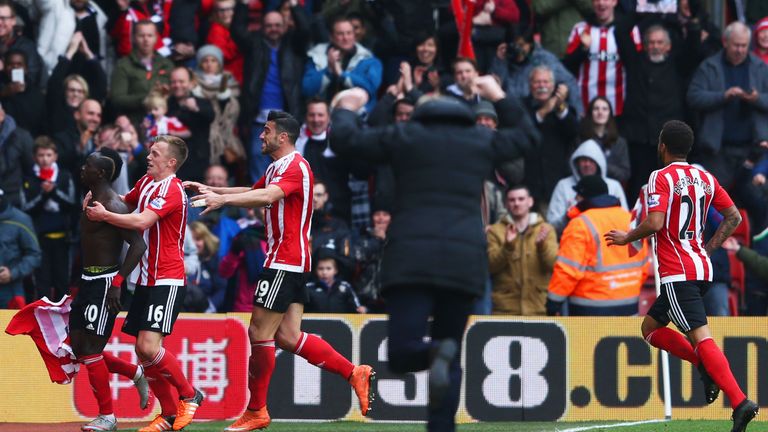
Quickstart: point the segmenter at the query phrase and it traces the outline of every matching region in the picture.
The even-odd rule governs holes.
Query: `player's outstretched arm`
[[[709,256],[722,245],[725,240],[729,238],[742,221],[742,218],[736,206],[734,205],[720,211],[724,218],[718,227],[716,231],[705,247]]]
[[[277,201],[285,197],[284,190],[275,185],[269,185],[265,188],[257,189],[250,189],[241,193],[221,195],[214,192],[209,192],[198,195],[193,198],[194,203],[202,201],[207,207],[203,214],[222,207],[226,205],[247,208],[257,208],[264,207]]]
[[[611,230],[610,232],[603,234],[609,246],[614,245],[622,246],[643,238],[647,237],[657,232],[663,227],[664,223],[665,213],[661,212],[649,212],[647,218],[639,225],[634,229],[628,233],[620,230]]]
[[[87,207],[86,214],[89,220],[97,222],[106,222],[119,228],[130,229],[140,231],[144,231],[154,224],[160,219],[159,215],[150,209],[146,209],[141,213],[135,213],[125,214],[115,213],[106,209],[99,201],[94,201],[92,206]]]
[[[242,193],[252,189],[248,187],[216,187],[205,185],[201,183],[192,181],[184,181],[183,185],[185,189],[190,189],[194,192],[200,194],[207,192],[213,192],[220,195]]]

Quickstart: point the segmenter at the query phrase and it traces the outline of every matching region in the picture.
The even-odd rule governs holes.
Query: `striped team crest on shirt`
[[[713,270],[711,261],[706,251],[703,236],[709,208],[712,204],[719,211],[734,205],[729,196],[710,173],[683,162],[676,162],[652,173],[649,179],[648,190],[648,212],[665,212],[665,222],[661,230],[656,233],[659,268],[662,283],[667,283],[692,280],[711,281]],[[653,200],[655,205],[650,205]]]

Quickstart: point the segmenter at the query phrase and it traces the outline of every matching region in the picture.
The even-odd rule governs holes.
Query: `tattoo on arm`
[[[727,238],[729,238],[740,224],[742,219],[738,211],[734,211],[727,214],[706,246],[707,253],[711,255],[714,251],[720,247]]]

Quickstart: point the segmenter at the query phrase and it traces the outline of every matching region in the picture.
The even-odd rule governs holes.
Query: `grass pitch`
[[[701,421],[679,420],[673,421],[621,426],[619,422],[517,422],[465,424],[457,426],[457,432],[579,432],[583,431],[596,432],[604,431],[631,432],[729,432],[733,424],[729,421]],[[405,432],[423,432],[427,429],[424,424],[402,423],[370,423],[348,422],[300,423],[292,423],[274,422],[265,432]],[[183,430],[190,432],[221,432],[231,422],[212,422],[208,423],[196,423]],[[752,421],[748,428],[748,432],[768,432],[768,422]],[[120,429],[127,431],[132,429]]]

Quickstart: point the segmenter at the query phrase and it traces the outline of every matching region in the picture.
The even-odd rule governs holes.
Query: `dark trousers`
[[[456,341],[461,353],[461,344],[468,317],[473,307],[475,298],[471,295],[447,290],[443,288],[419,285],[392,287],[385,292],[389,317],[388,338],[389,368],[396,373],[405,373],[425,370],[430,367],[433,349],[440,340],[450,338]],[[441,406],[429,410],[427,430],[431,432],[455,432],[455,415],[458,408],[462,373],[459,354],[451,365],[451,388],[445,396]],[[431,341],[425,343],[424,336],[431,335]],[[429,330],[429,316],[433,317],[432,326]]]
[[[64,295],[69,293],[69,278],[70,264],[69,251],[70,245],[68,236],[57,239],[51,239],[42,234],[38,237],[42,251],[41,264],[35,273],[37,296],[37,299],[47,295],[52,301],[59,301]]]

